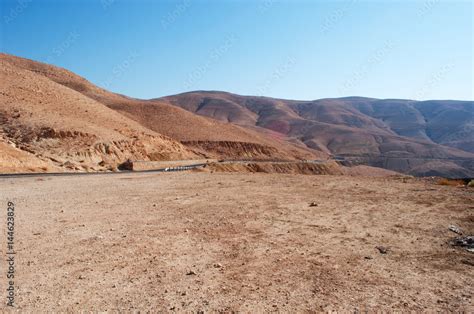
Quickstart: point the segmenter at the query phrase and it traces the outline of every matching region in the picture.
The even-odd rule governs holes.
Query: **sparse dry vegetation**
[[[438,186],[439,185],[450,186],[464,186],[467,184],[462,180],[450,179],[446,178],[442,178],[437,181]]]

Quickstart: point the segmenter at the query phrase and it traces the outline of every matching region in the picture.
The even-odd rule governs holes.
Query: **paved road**
[[[203,167],[207,164],[194,164],[196,165],[182,166],[184,167],[167,168],[150,170],[136,171],[127,170],[123,170],[116,172],[72,172],[50,173],[18,173],[0,174],[0,178],[7,178],[30,177],[58,176],[79,176],[102,175],[117,175],[121,174],[151,173],[167,172],[178,171],[182,171],[194,169]]]
[[[229,164],[236,163],[241,164],[254,163],[258,163],[279,164],[286,164],[305,163],[322,164],[328,162],[328,160],[305,160],[289,161],[291,160],[285,161],[280,161],[274,160],[276,161],[268,160],[225,160],[219,163],[225,164]]]
[[[136,171],[128,170],[123,170],[116,172],[72,172],[50,173],[22,173],[0,174],[0,178],[9,178],[28,177],[61,176],[77,176],[100,175],[114,175],[128,173],[153,173],[166,172],[185,171],[204,167],[208,164],[204,163],[200,163],[198,164],[194,164],[183,166],[163,168],[159,169],[147,170]],[[288,164],[301,163],[308,163],[321,164],[327,162],[326,160],[318,160],[296,161],[276,161],[254,160],[224,160],[217,163],[226,164],[231,164],[236,163],[240,164],[255,163]]]

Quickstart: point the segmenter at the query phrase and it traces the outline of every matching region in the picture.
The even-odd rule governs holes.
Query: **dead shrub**
[[[466,183],[462,180],[456,179],[451,179],[443,178],[439,180],[438,180],[437,184],[439,185],[448,186],[464,186],[465,184]]]

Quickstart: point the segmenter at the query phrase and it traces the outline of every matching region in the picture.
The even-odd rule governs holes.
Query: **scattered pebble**
[[[458,227],[454,225],[451,225],[447,228],[451,231],[457,234],[461,235],[463,234],[462,230]]]
[[[315,202],[311,202],[309,206],[312,207],[316,207],[319,205]]]
[[[468,251],[474,253],[474,236],[465,236],[463,237],[458,237],[452,240],[451,240],[450,244],[453,246],[457,246],[465,248]]]
[[[383,246],[377,246],[376,248],[379,252],[379,253],[383,254],[387,254],[389,250],[389,249]]]
[[[464,260],[460,261],[464,264],[471,266],[474,266],[474,261],[466,260]]]

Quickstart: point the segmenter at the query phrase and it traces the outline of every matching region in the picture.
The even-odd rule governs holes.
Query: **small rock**
[[[471,266],[474,266],[474,261],[466,260],[464,260],[460,261],[464,264]]]
[[[369,256],[365,256],[364,259],[369,260],[373,259],[373,257]]]
[[[387,254],[388,252],[388,248],[387,248],[383,246],[377,246],[376,249],[382,254]]]
[[[466,236],[464,237],[458,237],[452,240],[451,243],[452,246],[458,246],[466,248],[468,250],[473,250],[474,248],[474,236]]]
[[[447,228],[451,231],[457,234],[461,235],[463,234],[462,230],[458,227],[454,225],[451,225]]]
[[[312,207],[316,207],[319,205],[315,202],[311,202],[309,206]]]
[[[192,270],[191,270],[187,272],[186,275],[196,275],[196,272]]]
[[[214,267],[217,268],[222,268],[223,267],[222,264],[218,263],[214,264]]]

